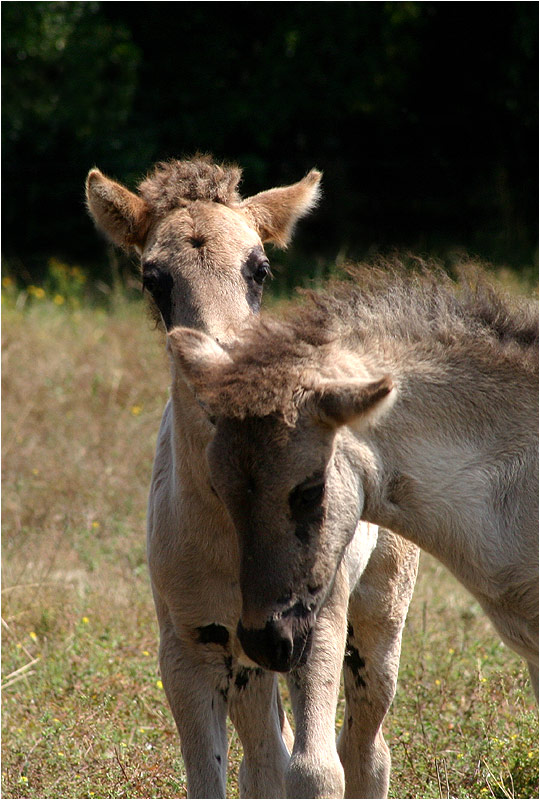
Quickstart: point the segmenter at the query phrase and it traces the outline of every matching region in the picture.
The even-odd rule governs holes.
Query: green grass
[[[3,309],[3,470],[2,673],[3,691],[2,781],[4,797],[185,797],[185,780],[177,737],[157,672],[157,631],[145,562],[145,507],[155,440],[168,388],[168,367],[161,335],[151,329],[140,304],[116,298],[110,312],[56,299],[52,292],[28,296],[23,304],[7,285]],[[393,757],[391,797],[538,797],[538,717],[524,666],[517,657],[501,645],[477,605],[436,562],[423,557],[420,576],[405,631],[398,692],[384,729]],[[237,797],[237,777],[241,751],[237,737],[231,732],[229,794]]]

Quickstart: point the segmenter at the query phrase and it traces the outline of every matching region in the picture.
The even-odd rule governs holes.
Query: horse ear
[[[302,180],[290,186],[274,188],[260,193],[244,200],[240,206],[256,229],[263,242],[273,242],[282,247],[286,247],[290,240],[296,222],[314,208],[320,196],[320,181],[323,174],[313,168]]]
[[[108,178],[95,168],[89,171],[86,182],[86,196],[88,209],[98,228],[104,233],[117,245],[126,249],[141,247],[148,231],[150,219],[149,211],[143,199],[130,191],[122,185]]]
[[[177,327],[170,331],[167,338],[167,347],[177,365],[178,364],[183,375],[197,391],[205,386],[211,373],[216,367],[224,365],[232,361],[227,353],[213,338],[202,332],[191,328]]]
[[[390,376],[386,375],[374,382],[362,382],[346,383],[339,381],[331,381],[320,385],[314,389],[310,402],[310,406],[314,406],[315,414],[319,420],[334,427],[345,425],[363,426],[372,423],[389,408],[395,397],[394,385]]]

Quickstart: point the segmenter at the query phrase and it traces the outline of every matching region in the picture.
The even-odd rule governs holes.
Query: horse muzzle
[[[263,628],[245,628],[240,620],[238,624],[237,634],[243,649],[248,657],[262,667],[266,669],[278,672],[286,672],[303,665],[306,661],[311,651],[313,629],[316,615],[310,614],[302,618],[291,616],[268,620]]]

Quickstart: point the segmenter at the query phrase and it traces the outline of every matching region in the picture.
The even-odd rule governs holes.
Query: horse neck
[[[205,493],[209,491],[209,473],[206,460],[205,451],[213,435],[213,427],[206,412],[198,401],[189,385],[180,377],[174,377],[171,391],[172,417],[171,435],[173,455],[176,473],[181,479],[183,488],[191,483],[203,488]]]
[[[474,593],[491,593],[489,585],[508,555],[502,516],[498,516],[493,503],[494,491],[511,462],[522,456],[524,447],[531,452],[531,442],[527,429],[526,406],[522,406],[516,417],[517,398],[524,387],[504,387],[486,408],[486,391],[489,386],[489,375],[453,374],[449,365],[431,364],[424,359],[420,365],[402,355],[388,370],[395,376],[398,396],[393,407],[363,438],[370,451],[373,465],[367,469],[365,519],[391,529],[409,539],[439,559]]]

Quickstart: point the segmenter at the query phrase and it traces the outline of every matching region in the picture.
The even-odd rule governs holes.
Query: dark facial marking
[[[323,481],[316,478],[311,478],[294,488],[289,495],[289,506],[291,518],[296,524],[295,535],[303,542],[307,542],[313,530],[320,526],[324,517],[323,501],[325,488]]]
[[[205,237],[199,234],[196,234],[188,239],[190,245],[195,248],[198,249],[204,246],[206,242]]]
[[[207,644],[211,643],[226,646],[229,641],[229,634],[226,628],[223,626],[215,624],[211,624],[206,626],[197,627],[198,641],[202,644]]]
[[[171,329],[172,323],[172,299],[173,277],[167,272],[157,267],[143,265],[143,274],[142,281],[144,290],[148,291],[160,312],[167,330]]]

